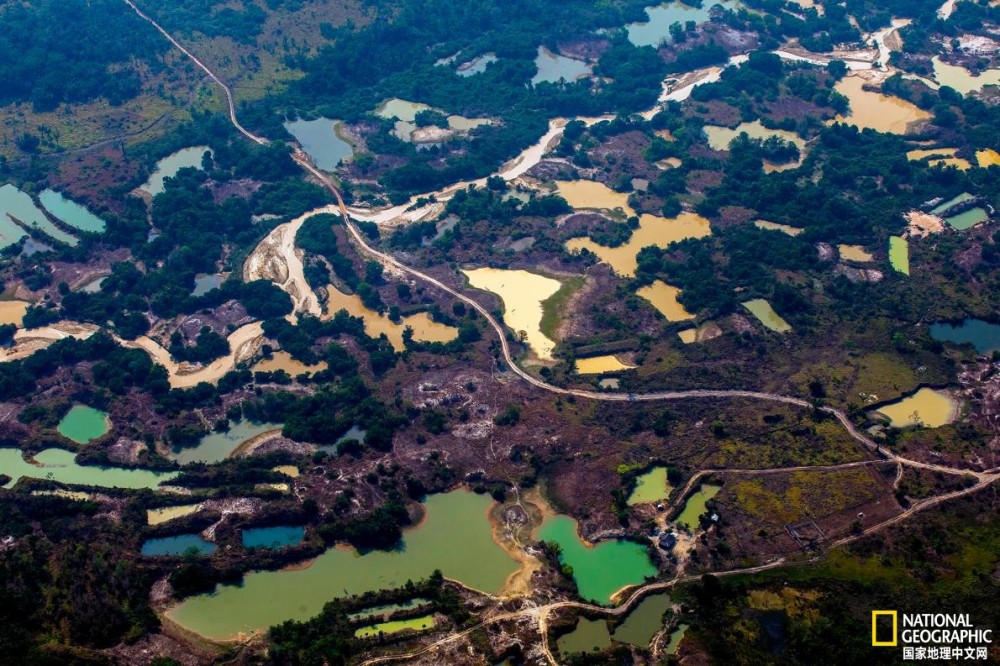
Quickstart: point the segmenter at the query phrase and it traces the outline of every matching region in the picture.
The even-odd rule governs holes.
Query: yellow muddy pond
[[[917,161],[933,157],[935,159],[928,159],[929,166],[954,166],[961,170],[967,170],[972,166],[968,160],[961,158],[955,156],[959,148],[937,148],[935,149],[920,149],[912,150],[907,152],[907,158],[912,161]]]
[[[728,150],[731,142],[743,133],[747,134],[750,138],[764,140],[770,137],[775,136],[787,142],[793,143],[800,150],[800,160],[792,163],[777,165],[771,164],[768,171],[779,171],[799,166],[804,155],[806,145],[805,141],[794,132],[766,128],[757,120],[749,123],[743,123],[735,128],[730,128],[721,126],[705,125],[704,130],[708,138],[709,145],[713,150],[724,151]]]
[[[576,209],[620,210],[629,216],[636,214],[628,203],[628,194],[616,192],[603,183],[587,180],[579,180],[575,181],[556,181],[557,193],[565,199],[570,206]]]
[[[958,416],[959,404],[948,393],[928,388],[922,388],[916,393],[901,400],[879,408],[878,412],[889,418],[892,426],[901,428],[920,424],[926,427],[935,428],[954,422]]]
[[[294,465],[283,465],[272,468],[272,471],[282,474],[291,478],[298,478],[300,475],[300,471],[298,467]]]
[[[754,299],[741,304],[750,312],[766,327],[775,332],[784,333],[792,330],[790,325],[774,311],[772,307],[767,300],[761,299]]]
[[[26,312],[29,303],[17,300],[7,300],[5,301],[0,301],[0,325],[12,324],[21,328],[23,321],[23,317]]]
[[[472,287],[493,293],[501,298],[504,308],[504,323],[519,336],[523,333],[523,338],[539,359],[552,360],[555,343],[541,332],[541,324],[543,313],[543,302],[557,292],[562,285],[559,280],[523,270],[511,270],[488,268],[462,271]]]
[[[396,351],[404,351],[403,332],[408,325],[413,331],[413,340],[420,342],[449,342],[457,337],[458,331],[453,327],[433,321],[425,311],[401,319],[400,323],[394,323],[386,315],[381,315],[365,306],[357,294],[347,295],[330,285],[327,289],[328,303],[327,316],[331,317],[343,308],[353,317],[363,317],[366,335],[377,338],[384,333]]]
[[[634,277],[637,266],[636,256],[641,249],[650,246],[665,248],[674,242],[690,238],[700,238],[712,234],[708,220],[692,212],[683,212],[678,217],[670,219],[644,214],[640,218],[639,228],[634,230],[628,243],[614,248],[605,247],[586,237],[573,238],[566,242],[566,248],[573,253],[585,249],[591,251],[604,263],[609,264],[619,276]]]
[[[576,372],[581,375],[609,373],[636,368],[636,366],[624,363],[614,355],[600,356],[576,359]]]
[[[147,510],[147,524],[151,526],[158,525],[196,512],[203,506],[200,504],[192,504],[157,508]]]
[[[960,66],[951,65],[942,61],[936,55],[932,60],[934,72],[934,79],[939,83],[950,87],[963,95],[982,90],[986,85],[1000,85],[1000,69],[990,69],[985,71],[977,77],[969,70]]]
[[[297,360],[293,359],[289,353],[283,351],[279,351],[272,354],[271,358],[262,360],[253,366],[252,371],[271,372],[279,370],[283,370],[293,377],[306,372],[313,373],[326,369],[328,364],[324,361],[316,364],[309,365]]]
[[[850,99],[850,113],[847,117],[839,116],[829,123],[841,122],[861,128],[870,128],[884,133],[906,134],[909,124],[929,118],[931,115],[905,100],[862,89],[866,82],[863,78],[856,76],[847,76],[835,85],[835,90]]]
[[[984,150],[976,151],[976,158],[979,166],[985,168],[1000,165],[1000,152],[992,149],[988,149]]]
[[[803,229],[784,224],[777,223],[764,220],[755,220],[754,225],[758,228],[764,230],[776,231],[784,233],[790,236],[796,236],[800,234],[804,231]]]
[[[670,322],[682,321],[691,319],[695,316],[688,312],[678,300],[681,289],[658,280],[650,285],[637,290],[636,294],[649,302]]]
[[[721,336],[722,332],[721,328],[713,322],[707,322],[698,327],[686,329],[678,332],[678,336],[684,344],[690,344],[707,341]]]
[[[859,245],[846,245],[842,244],[837,247],[842,260],[847,261],[861,263],[867,263],[873,260],[873,255],[865,250],[863,246]]]

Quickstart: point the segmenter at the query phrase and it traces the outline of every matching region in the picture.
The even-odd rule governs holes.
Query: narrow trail
[[[733,389],[703,389],[642,393],[607,393],[557,387],[531,375],[518,366],[511,352],[504,328],[482,304],[430,275],[402,263],[395,258],[370,246],[352,219],[339,190],[329,177],[317,169],[300,149],[296,149],[292,157],[301,167],[326,187],[334,196],[345,226],[358,248],[372,258],[439,289],[475,309],[497,333],[505,363],[520,378],[536,388],[555,394],[608,402],[647,402],[706,398],[745,399],[774,402],[822,411],[838,420],[851,436],[880,459],[838,465],[803,467],[809,469],[855,467],[886,462],[955,475],[969,476],[977,480],[974,485],[918,502],[895,516],[829,544],[826,551],[845,545],[909,518],[917,513],[990,486],[1000,478],[1000,470],[975,471],[912,460],[883,449],[860,431],[844,412],[828,406],[816,405],[804,399],[774,393]],[[703,573],[640,586],[622,603],[612,608],[572,601],[565,601],[489,616],[475,626],[447,636],[413,652],[378,657],[362,662],[366,666],[415,658],[454,642],[487,625],[534,616],[542,635],[543,652],[551,664],[558,663],[550,650],[548,636],[548,616],[559,609],[577,609],[614,617],[627,614],[638,601],[649,594],[700,579]],[[231,89],[203,63],[130,0],[123,0],[142,18],[151,24],[224,90],[232,123],[239,132],[257,144],[266,145],[269,141],[246,130],[238,121]],[[754,574],[791,564],[817,561],[821,554],[810,559],[791,562],[783,557],[762,565],[710,573],[719,577]],[[796,468],[775,468],[759,470],[714,470],[718,473],[780,473]],[[702,477],[713,470],[702,470],[695,478]],[[685,488],[685,493],[692,489],[693,478]]]

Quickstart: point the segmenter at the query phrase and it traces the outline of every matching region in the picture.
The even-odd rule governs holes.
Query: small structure
[[[671,531],[661,535],[658,541],[658,546],[667,553],[671,552],[677,543],[677,532]]]

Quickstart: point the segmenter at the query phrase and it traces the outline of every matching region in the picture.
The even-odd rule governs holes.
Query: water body
[[[837,246],[841,259],[845,261],[860,263],[866,263],[871,262],[874,258],[872,254],[865,250],[863,246],[859,245],[846,245],[842,244]]]
[[[533,85],[545,82],[556,83],[563,80],[569,83],[592,74],[592,67],[583,61],[556,54],[543,47],[539,47],[535,63],[538,71],[531,81]]]
[[[456,69],[456,73],[460,76],[467,77],[482,73],[485,71],[488,65],[499,60],[494,53],[488,53],[479,56],[472,60],[461,65]]]
[[[0,187],[0,217],[6,217],[12,226],[18,226],[13,223],[14,218],[22,225],[28,228],[42,232],[52,239],[70,246],[75,246],[79,243],[76,237],[56,227],[35,204],[30,195],[20,190],[12,184],[7,184]],[[23,232],[19,234],[8,227],[0,227],[0,232],[5,239],[9,236],[16,237],[15,242],[25,235]]]
[[[279,351],[272,354],[271,358],[262,360],[253,366],[252,371],[263,371],[270,372],[282,370],[294,377],[306,372],[313,373],[326,369],[328,366],[326,362],[322,361],[313,365],[308,365],[300,361],[293,359],[288,352]]]
[[[413,340],[420,342],[439,342],[446,343],[457,338],[458,329],[432,320],[427,312],[421,312],[404,318],[398,323],[392,321],[388,317],[368,308],[357,294],[345,294],[331,285],[327,290],[327,312],[330,317],[343,308],[352,316],[363,318],[366,334],[377,339],[381,334],[385,334],[395,350],[399,352],[406,350],[402,335],[406,327],[413,329]]]
[[[662,629],[664,615],[673,603],[667,594],[654,594],[643,598],[635,608],[615,630],[612,636],[616,641],[630,644],[640,647],[648,646],[654,635]]]
[[[793,132],[783,130],[769,129],[764,127],[759,120],[748,123],[744,122],[733,129],[726,127],[709,125],[704,127],[710,147],[715,150],[722,151],[728,150],[731,142],[743,133],[747,133],[750,138],[764,140],[775,135],[785,141],[795,144],[801,152],[805,150],[806,141]]]
[[[517,334],[524,332],[526,343],[540,359],[551,360],[556,343],[542,333],[541,324],[543,313],[543,302],[557,292],[562,286],[559,280],[523,270],[511,270],[488,268],[462,270],[472,287],[494,293],[501,298],[504,308],[503,322]]]
[[[878,412],[889,418],[892,426],[899,428],[913,426],[919,424],[929,428],[935,428],[952,423],[958,418],[959,404],[948,393],[928,388],[922,388],[914,394],[898,401],[878,408]]]
[[[769,302],[764,299],[753,299],[742,304],[745,308],[753,314],[764,326],[773,331],[781,333],[785,333],[792,330],[791,326],[781,317],[775,312]]]
[[[18,327],[22,327],[23,317],[27,310],[29,303],[25,301],[15,300],[7,300],[5,301],[0,301],[0,325],[12,324]]]
[[[610,647],[611,641],[606,620],[590,620],[580,617],[574,630],[558,638],[557,643],[560,653],[563,657],[576,653],[587,653],[604,649]]]
[[[909,124],[930,118],[930,114],[902,99],[862,89],[866,82],[863,78],[856,76],[847,76],[837,83],[835,87],[836,91],[846,96],[850,101],[850,113],[846,117],[838,116],[829,123],[842,122],[861,128],[868,128],[886,133],[907,134]]]
[[[493,503],[489,496],[460,490],[427,497],[426,518],[418,527],[406,531],[401,546],[395,551],[370,551],[362,555],[352,548],[333,548],[320,555],[307,569],[251,572],[240,585],[223,585],[215,593],[191,597],[166,613],[170,619],[207,638],[219,640],[231,639],[241,632],[256,632],[286,620],[305,620],[320,612],[324,604],[333,598],[400,586],[407,581],[426,578],[436,569],[441,569],[445,576],[490,593],[497,593],[518,565],[494,540],[486,514]]]
[[[61,449],[50,448],[39,452],[34,458],[35,464],[31,464],[24,459],[22,450],[10,448],[0,448],[0,472],[13,478],[4,488],[10,488],[22,477],[48,480],[71,485],[81,485],[111,488],[137,489],[142,488],[154,489],[162,482],[170,480],[177,476],[177,472],[158,472],[149,470],[114,467],[82,466],[76,463],[74,453]]]
[[[566,200],[569,205],[575,209],[590,209],[622,212],[627,217],[635,214],[628,202],[629,194],[616,192],[603,183],[589,180],[577,180],[575,181],[557,181],[556,185],[558,194]]]
[[[902,237],[890,237],[889,242],[889,254],[890,264],[894,270],[906,275],[910,275],[909,254],[909,250],[908,241]]]
[[[612,595],[624,587],[642,583],[646,577],[656,575],[657,571],[650,561],[645,547],[637,543],[623,540],[617,541],[603,541],[596,545],[584,544],[577,532],[577,522],[568,516],[559,515],[546,519],[538,529],[535,538],[539,540],[557,542],[562,550],[561,561],[571,566],[581,597],[597,603],[605,604],[611,601]]]
[[[104,282],[107,278],[107,276],[103,276],[90,281],[79,288],[79,291],[83,293],[99,293]]]
[[[696,529],[699,524],[699,519],[707,510],[707,502],[716,496],[721,489],[721,486],[708,484],[702,484],[699,489],[688,498],[682,511],[675,522],[678,526],[685,526],[689,529]]]
[[[1000,349],[1000,325],[977,319],[967,319],[959,324],[943,323],[936,323],[930,326],[930,333],[933,339],[946,342],[951,342],[959,344],[971,343],[978,353],[985,355],[991,354],[995,351]]]
[[[269,527],[245,529],[242,533],[242,543],[245,548],[259,548],[278,549],[299,544],[304,539],[305,531],[303,526],[275,526]]]
[[[793,227],[788,225],[762,220],[755,220],[754,225],[760,229],[781,232],[793,237],[801,234],[804,230],[800,228]]]
[[[219,287],[225,280],[224,276],[217,274],[200,274],[195,276],[195,285],[194,289],[190,294],[194,297],[201,296]]]
[[[200,555],[210,555],[216,551],[216,545],[207,541],[197,534],[186,534],[148,540],[142,545],[141,553],[145,556],[179,556],[194,552]]]
[[[706,0],[701,7],[697,8],[677,2],[669,2],[656,7],[646,8],[648,22],[628,24],[626,28],[629,40],[636,46],[648,46],[657,47],[662,42],[672,42],[668,28],[674,23],[679,22],[682,26],[690,20],[700,24],[710,19],[710,8],[716,4],[720,4],[723,8],[732,10],[740,7],[739,3],[728,0]]]
[[[360,638],[367,638],[377,636],[380,634],[388,634],[397,633],[404,630],[422,631],[432,629],[437,625],[433,615],[426,615],[408,619],[384,622],[360,628],[356,630],[355,637]]]
[[[281,424],[267,423],[256,423],[249,421],[243,420],[231,423],[229,431],[223,432],[213,432],[203,437],[197,445],[193,447],[174,449],[172,458],[179,464],[184,465],[195,462],[216,463],[226,459],[236,448],[245,442],[263,433],[281,428]]]
[[[85,444],[104,435],[110,428],[110,422],[107,413],[87,406],[75,405],[63,418],[60,422],[57,429],[59,433],[79,444]]]
[[[614,355],[607,355],[585,358],[579,358],[575,360],[576,370],[577,374],[584,375],[603,374],[627,370],[635,368],[636,366],[624,363]]]
[[[955,229],[961,231],[969,229],[988,220],[989,216],[988,212],[983,208],[979,207],[973,207],[959,214],[945,218],[945,221]]]
[[[202,505],[200,503],[194,504],[171,506],[147,510],[147,524],[151,526],[158,525],[182,517],[192,514],[200,510]]]
[[[930,211],[932,215],[940,215],[946,212],[953,207],[957,205],[974,199],[974,195],[964,192],[942,203],[937,206]]]
[[[610,265],[617,274],[626,277],[634,277],[637,266],[637,255],[642,248],[650,246],[665,248],[674,242],[690,238],[701,238],[711,234],[711,228],[708,220],[692,212],[682,212],[678,217],[669,219],[646,214],[640,215],[640,227],[634,230],[628,242],[618,247],[610,248],[601,245],[586,237],[569,239],[564,246],[573,253],[585,249],[592,252],[604,263]]]
[[[945,63],[936,55],[932,60],[934,75],[934,79],[939,83],[950,87],[963,95],[981,91],[987,85],[1000,85],[1000,69],[990,69],[977,76],[966,68]]]
[[[282,474],[291,478],[298,478],[300,475],[300,471],[298,467],[293,465],[281,465],[272,468],[272,471]]]
[[[1000,165],[1000,152],[992,149],[987,149],[975,152],[978,165],[983,168],[986,168]]]
[[[325,118],[319,118],[315,120],[297,120],[284,123],[284,127],[292,134],[317,167],[324,171],[331,172],[335,170],[343,160],[349,159],[353,154],[353,146],[338,134],[342,121]]]
[[[66,198],[62,194],[50,189],[46,189],[39,194],[39,201],[48,212],[64,223],[82,231],[96,233],[103,233],[106,228],[106,223],[83,206]]]
[[[676,630],[671,635],[665,651],[669,655],[676,654],[689,626],[685,624],[680,624]]]
[[[206,151],[212,152],[207,146],[196,146],[182,149],[158,161],[155,168],[148,181],[138,189],[147,193],[151,196],[155,196],[163,191],[165,179],[176,175],[180,169],[189,167],[201,169],[203,156]]]
[[[637,483],[628,500],[629,505],[653,503],[667,498],[672,489],[667,477],[667,467],[655,467],[637,478]]]
[[[675,322],[693,319],[694,315],[688,312],[678,300],[681,289],[658,280],[650,285],[637,290],[636,294],[650,302],[669,322]]]

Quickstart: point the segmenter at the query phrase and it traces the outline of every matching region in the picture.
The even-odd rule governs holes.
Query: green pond
[[[938,205],[929,212],[934,215],[940,215],[956,205],[969,201],[975,198],[974,196],[968,193],[961,193],[955,197]]]
[[[905,238],[899,237],[890,237],[889,255],[890,263],[893,269],[906,275],[910,275],[909,248],[908,242]]]
[[[708,501],[715,497],[721,489],[721,486],[708,484],[704,484],[693,494],[687,500],[681,513],[675,521],[677,525],[682,525],[686,526],[690,529],[696,529],[699,524],[699,517],[707,511],[706,505]]]
[[[50,480],[65,484],[115,488],[137,489],[142,488],[154,489],[162,482],[170,480],[177,476],[177,472],[156,472],[148,470],[113,467],[83,466],[76,463],[74,453],[61,449],[47,449],[40,452],[34,458],[37,465],[26,462],[20,449],[0,448],[0,473],[11,476],[13,480],[3,487],[11,487],[22,477]]]
[[[198,274],[195,278],[195,286],[190,296],[199,297],[221,286],[225,279],[224,276],[217,274]]]
[[[201,169],[203,157],[206,151],[211,152],[207,146],[196,146],[182,149],[158,161],[155,168],[148,181],[139,188],[154,197],[163,191],[166,178],[174,177],[180,169],[189,167]]]
[[[244,547],[249,548],[259,548],[278,549],[299,544],[304,538],[304,526],[275,526],[267,527],[246,529],[242,533],[241,539]]]
[[[707,0],[699,7],[695,7],[679,2],[671,2],[645,9],[649,21],[629,24],[626,27],[629,41],[636,46],[649,46],[656,47],[663,41],[668,42],[672,41],[669,31],[670,24],[678,22],[683,26],[687,21],[694,21],[697,25],[709,20],[711,7],[718,4],[726,9],[735,10],[740,7],[739,3],[728,0]]]
[[[362,638],[366,638],[376,636],[381,633],[388,634],[399,632],[405,630],[413,630],[418,631],[432,629],[436,624],[433,615],[426,615],[408,619],[384,622],[360,628],[355,633],[355,637]]]
[[[951,342],[959,344],[969,343],[973,345],[979,354],[990,354],[1000,348],[1000,325],[977,319],[967,319],[958,324],[951,324],[946,322],[931,324],[930,333],[933,339],[946,342]]]
[[[655,634],[663,628],[663,616],[673,603],[667,594],[654,594],[646,597],[632,610],[621,624],[617,626],[612,636],[616,641],[630,644],[641,647],[647,646]]]
[[[667,476],[667,467],[655,467],[649,471],[638,477],[636,486],[629,498],[628,505],[634,505],[657,502],[668,497],[671,489]]]
[[[108,432],[110,428],[110,422],[105,412],[86,406],[76,405],[66,414],[59,424],[57,429],[59,433],[79,444],[86,444]]]
[[[612,644],[606,620],[591,620],[580,618],[574,630],[558,638],[557,643],[560,654],[564,657],[576,653],[586,653],[607,648]]]
[[[592,74],[592,68],[586,62],[553,53],[543,47],[539,47],[535,62],[537,69],[537,73],[532,79],[532,84],[536,85],[543,82],[557,83],[561,80],[571,83],[582,77]]]
[[[55,240],[74,247],[78,244],[78,239],[56,227],[36,205],[30,196],[13,185],[7,184],[0,187],[0,217],[15,218],[23,227],[40,231]]]
[[[966,230],[989,219],[989,215],[985,209],[980,207],[975,207],[956,215],[947,217],[945,221],[951,226],[959,231]]]
[[[315,120],[297,120],[285,123],[284,127],[291,133],[313,161],[317,167],[325,171],[332,172],[337,168],[342,160],[346,160],[353,155],[353,146],[338,134],[340,121],[326,118],[319,118]]]
[[[766,327],[774,332],[784,333],[792,330],[791,326],[773,310],[772,306],[765,299],[754,299],[741,304],[750,312]]]
[[[671,633],[670,639],[666,648],[666,653],[669,655],[676,654],[679,648],[681,641],[689,627],[687,624],[681,624],[675,631]]]
[[[39,201],[48,212],[65,224],[85,232],[102,233],[106,228],[106,223],[83,206],[66,198],[62,194],[50,189],[46,189],[39,194]]]
[[[394,551],[368,551],[364,555],[349,547],[332,548],[321,555],[306,569],[250,572],[240,585],[223,585],[214,593],[191,597],[166,613],[170,619],[207,638],[221,640],[233,638],[240,632],[256,632],[286,620],[305,620],[319,613],[325,603],[339,596],[357,595],[369,591],[399,587],[407,581],[425,579],[437,568],[447,577],[484,592],[495,593],[502,588],[508,576],[518,568],[517,563],[493,540],[491,527],[486,515],[493,502],[489,496],[460,490],[427,497],[426,518],[422,524],[405,532],[401,545]]]
[[[561,561],[573,568],[573,574],[581,597],[602,604],[608,603],[614,593],[626,586],[642,583],[646,577],[656,575],[657,571],[650,561],[646,548],[640,544],[623,540],[602,542],[593,546],[586,545],[577,534],[577,522],[568,516],[560,515],[546,520],[538,529],[535,538],[542,541],[555,541],[562,549]]]
[[[148,540],[142,545],[141,553],[145,556],[179,556],[194,553],[201,555],[210,555],[216,551],[216,545],[207,541],[197,534],[185,534]]]
[[[265,432],[282,428],[281,424],[265,423],[257,423],[243,420],[231,424],[229,430],[225,432],[213,432],[202,438],[196,446],[185,448],[178,448],[173,451],[173,459],[181,465],[185,465],[193,462],[216,463],[226,459],[237,447],[248,440]]]
[[[357,620],[375,617],[382,617],[403,610],[409,610],[424,606],[430,603],[427,599],[421,598],[415,598],[402,602],[378,606],[365,609],[348,615],[351,620]]]

